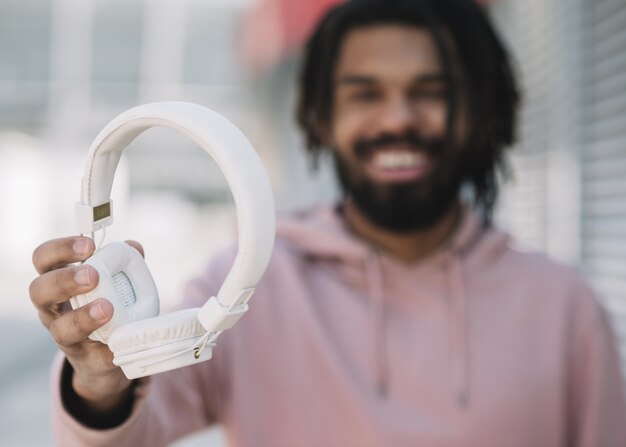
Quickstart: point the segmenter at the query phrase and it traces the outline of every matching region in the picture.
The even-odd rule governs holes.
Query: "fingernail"
[[[92,319],[97,320],[101,320],[105,318],[105,316],[104,312],[103,312],[99,301],[97,301],[92,303],[89,309],[89,315]]]
[[[74,277],[75,281],[78,285],[82,285],[84,286],[89,285],[90,281],[89,272],[89,268],[85,266],[77,270]]]
[[[83,255],[87,253],[89,249],[89,243],[86,239],[82,238],[84,239],[78,239],[74,242],[73,247],[74,252],[78,255]]]

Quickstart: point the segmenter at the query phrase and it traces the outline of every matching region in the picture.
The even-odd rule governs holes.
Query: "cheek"
[[[333,127],[333,137],[335,145],[339,146],[345,149],[351,150],[356,141],[371,135],[380,120],[380,113],[381,105],[374,103],[355,102],[339,94],[334,108]]]
[[[333,121],[332,143],[336,150],[337,150],[342,154],[344,159],[349,159],[353,158],[353,149],[355,144],[363,135],[363,120],[358,112],[339,111]]]
[[[445,135],[447,126],[447,108],[445,104],[433,104],[428,107],[424,107],[419,111],[418,126],[421,134],[426,137],[439,137]]]

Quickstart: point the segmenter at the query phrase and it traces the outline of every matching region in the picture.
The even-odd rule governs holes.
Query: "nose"
[[[380,131],[382,132],[394,134],[401,133],[411,130],[415,130],[418,125],[418,118],[416,115],[415,111],[406,97],[398,95],[397,97],[390,98],[381,112],[379,119]]]

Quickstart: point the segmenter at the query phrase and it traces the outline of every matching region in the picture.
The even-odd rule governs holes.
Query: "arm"
[[[53,378],[54,401],[53,412],[56,443],[64,446],[115,445],[119,446],[164,445],[188,433],[206,426],[216,418],[209,400],[218,401],[220,385],[215,370],[219,369],[218,360],[132,382],[126,379],[119,368],[112,364],[112,354],[106,345],[87,339],[90,333],[110,320],[113,310],[108,300],[100,299],[83,308],[72,311],[67,302],[71,296],[93,289],[98,282],[97,273],[88,266],[74,266],[68,264],[86,259],[93,251],[93,242],[85,238],[66,238],[47,242],[38,248],[33,255],[33,261],[40,275],[31,283],[30,294],[41,319],[62,352],[55,363]],[[76,274],[80,271],[85,274],[82,279]],[[83,240],[86,244],[75,244]]]
[[[609,318],[589,289],[584,285],[578,290],[582,292],[573,312],[570,357],[570,400],[569,404],[571,435],[571,445],[578,447],[621,447],[626,445],[626,407],[624,393],[624,380],[621,372],[616,340],[610,326]]]
[[[165,446],[187,434],[204,428],[217,421],[217,417],[212,408],[221,402],[220,382],[215,375],[214,359],[205,363],[136,380],[131,392],[132,398],[126,417],[113,426],[101,427],[84,424],[82,415],[78,417],[71,412],[77,408],[69,408],[67,390],[63,383],[69,380],[65,376],[71,371],[66,360],[60,354],[55,362],[54,374],[52,378],[53,394],[53,420],[55,445],[64,446],[109,446],[114,445],[119,447],[156,446]]]

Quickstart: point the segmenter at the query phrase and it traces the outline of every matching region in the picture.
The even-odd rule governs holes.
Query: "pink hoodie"
[[[626,447],[626,408],[615,343],[604,312],[578,273],[536,254],[524,254],[509,248],[507,236],[484,225],[469,211],[450,246],[413,265],[406,265],[374,249],[350,234],[332,208],[322,207],[281,222],[273,259],[251,303],[251,309],[236,327],[221,336],[212,361],[140,380],[131,417],[121,426],[107,430],[92,430],[76,422],[63,408],[60,386],[61,357],[53,375],[56,442],[63,447],[80,446],[153,447],[165,445],[186,434],[217,422],[223,424],[230,446],[294,446],[563,447]],[[203,276],[191,281],[186,290],[185,307],[199,306],[219,288],[234,256],[234,250],[214,260]]]

